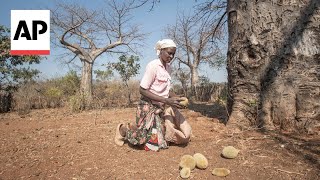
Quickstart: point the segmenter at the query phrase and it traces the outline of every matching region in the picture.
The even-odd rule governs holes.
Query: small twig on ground
[[[97,112],[95,112],[94,125],[97,125],[96,118],[97,120]]]
[[[305,174],[294,172],[292,172],[280,169],[277,169],[278,171],[285,172],[289,174],[295,174],[299,175],[303,175]]]
[[[259,155],[253,154],[254,156],[264,158],[268,157],[270,156]]]
[[[248,150],[248,152],[252,152],[259,151],[262,149],[256,149],[252,150]]]
[[[250,137],[245,139],[246,141],[253,140],[262,140],[270,138],[271,137],[265,136],[261,137]]]

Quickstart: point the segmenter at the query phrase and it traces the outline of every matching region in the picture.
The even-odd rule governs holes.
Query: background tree
[[[173,74],[172,72],[173,78],[174,78],[178,80],[181,84],[183,91],[185,97],[188,97],[189,93],[188,95],[188,86],[190,79],[190,70],[185,68],[173,68]]]
[[[102,82],[108,80],[112,79],[110,78],[113,77],[113,71],[110,69],[104,70],[106,71],[101,70],[97,69],[99,70],[95,70],[94,72],[96,75],[96,79],[98,82]]]
[[[319,108],[320,96],[319,92],[320,86],[319,70],[320,48],[320,32],[319,28],[320,20],[320,0],[294,1],[278,1],[275,3],[272,1],[228,0],[229,47],[228,48],[228,74],[229,92],[231,96],[229,103],[232,113],[228,121],[239,124],[244,127],[252,126],[252,125],[269,129],[280,128],[288,131],[295,130],[313,132],[320,131],[315,128],[320,127],[320,112]]]
[[[41,72],[39,71],[31,68],[27,66],[34,63],[38,64],[40,62],[41,58],[40,56],[11,56],[10,53],[10,42],[9,29],[5,27],[0,25],[0,90],[4,90],[8,92],[12,92],[11,91],[16,89],[19,85],[19,84],[24,83],[31,80],[37,75]]]
[[[132,1],[126,1],[121,4],[116,2],[115,0],[110,0],[107,4],[103,11],[93,10],[74,4],[58,4],[56,9],[51,11],[52,13],[52,23],[53,31],[59,41],[62,45],[62,47],[73,53],[74,57],[68,63],[72,62],[78,57],[82,64],[82,69],[80,91],[86,98],[87,104],[92,100],[92,71],[95,60],[103,53],[111,53],[124,52],[129,50],[134,51],[139,42],[143,41],[143,34],[139,34],[139,29],[137,25],[131,24],[132,19],[130,13],[137,5]]]
[[[216,19],[222,20],[221,19],[225,18],[224,11],[221,15],[220,9],[214,8],[212,3],[207,2],[196,7],[200,10],[195,14],[191,15],[187,15],[180,13],[177,18],[176,24],[167,28],[167,35],[171,38],[178,44],[178,48],[176,58],[181,63],[185,65],[190,69],[191,77],[191,86],[193,89],[198,86],[199,80],[199,65],[202,63],[207,63],[213,67],[219,66],[223,64],[224,60],[222,53],[223,53],[220,48],[221,44],[218,43],[223,42],[223,32],[221,28],[221,21],[217,21]],[[226,5],[223,6],[222,9],[226,7]]]
[[[0,26],[0,112],[7,112],[11,109],[12,101],[12,93],[17,90],[19,86],[33,80],[33,78],[37,76],[40,72],[27,66],[34,63],[39,63],[42,57],[36,56],[10,56],[10,42],[9,29],[1,25]]]
[[[125,87],[128,91],[128,105],[132,104],[131,95],[131,90],[130,92],[128,83],[130,79],[131,78],[137,75],[140,68],[139,59],[140,61],[139,57],[131,55],[132,56],[128,57],[125,55],[121,55],[119,58],[119,62],[115,63],[111,63],[107,66],[109,66],[109,68],[114,69],[120,74],[121,79],[123,82],[125,86]]]

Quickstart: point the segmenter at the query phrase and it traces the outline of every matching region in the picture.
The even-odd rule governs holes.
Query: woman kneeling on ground
[[[180,101],[185,100],[185,98],[176,96],[173,92],[170,91],[171,86],[170,63],[173,59],[176,51],[176,44],[170,39],[164,39],[157,42],[155,48],[159,58],[148,63],[146,70],[140,84],[140,89],[141,99],[138,104],[136,116],[136,122],[134,125],[130,123],[128,125],[120,124],[117,126],[115,139],[115,143],[120,146],[123,146],[125,140],[134,145],[144,145],[145,150],[150,150],[157,151],[160,149],[168,148],[168,143],[182,144],[186,144],[190,141],[191,127],[177,108],[183,108],[179,103]]]

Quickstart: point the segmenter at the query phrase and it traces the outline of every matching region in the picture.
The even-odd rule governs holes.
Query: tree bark
[[[85,106],[87,106],[91,104],[92,98],[92,74],[93,62],[88,61],[84,59],[81,59],[82,65],[83,63],[82,71],[81,82],[80,86],[81,94],[84,98],[85,102]]]
[[[199,80],[198,68],[196,67],[192,67],[191,70],[191,84],[192,86],[196,86],[198,84]]]
[[[192,95],[194,95],[196,99],[198,97],[197,95],[197,91],[196,91],[199,81],[198,67],[194,66],[191,66],[191,91]]]
[[[320,24],[320,13],[319,0],[284,0],[262,1],[240,0],[228,0],[228,21],[229,37],[227,58],[228,68],[229,97],[228,104],[231,114],[229,118],[229,122],[245,127],[255,126],[267,129],[278,129],[313,132],[319,131],[320,123],[320,34],[319,26]]]
[[[127,91],[128,100],[127,104],[129,107],[132,103],[131,96],[131,92],[129,88],[129,85],[127,81],[125,81],[125,87]]]

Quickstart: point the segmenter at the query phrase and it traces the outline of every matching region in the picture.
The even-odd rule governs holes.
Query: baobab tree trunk
[[[320,0],[307,0],[301,1],[293,0],[271,1],[228,0],[228,27],[229,31],[228,54],[228,75],[229,91],[230,97],[228,101],[228,105],[231,112],[229,119],[230,124],[237,124],[243,127],[257,126],[267,129],[283,129],[288,131],[293,130],[313,132],[319,132],[320,122],[320,15]]]
[[[199,79],[198,68],[196,67],[192,67],[191,70],[191,84],[192,86],[196,86],[198,83]]]
[[[81,61],[83,65],[82,70],[81,81],[80,88],[81,94],[84,98],[85,104],[85,106],[90,106],[92,99],[92,68],[93,63],[88,61],[84,59],[81,59]]]
[[[199,79],[198,68],[194,66],[191,69],[191,92],[193,97],[194,95],[196,99],[197,97],[197,92],[196,90],[198,85]]]

